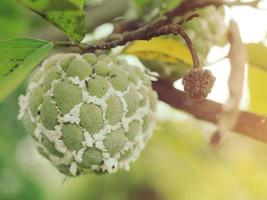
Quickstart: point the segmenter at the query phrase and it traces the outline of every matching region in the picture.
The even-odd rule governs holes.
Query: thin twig
[[[146,32],[144,31],[136,31],[130,32],[118,37],[114,37],[114,39],[108,38],[103,41],[100,41],[99,44],[95,44],[86,46],[84,45],[79,45],[75,43],[71,42],[65,42],[55,41],[54,44],[58,46],[69,47],[78,47],[87,52],[93,52],[96,50],[103,50],[112,48],[118,46],[127,44],[129,42],[136,40],[149,40],[152,38],[159,36],[172,34],[176,35],[181,34],[181,35],[185,40],[189,47],[192,52],[193,55],[196,56],[196,52],[190,39],[186,32],[183,29],[180,24],[182,22],[178,22],[174,24],[169,24],[161,27],[158,29],[151,31]],[[196,66],[198,66],[198,63],[196,63]]]
[[[72,47],[79,47],[79,44],[73,42],[67,41],[53,41],[54,45],[60,47],[67,47],[65,48]]]

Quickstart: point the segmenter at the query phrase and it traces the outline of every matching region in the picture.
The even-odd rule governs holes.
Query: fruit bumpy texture
[[[201,68],[196,68],[194,69],[193,69],[188,73],[184,76],[182,83],[184,86],[184,90],[188,96],[189,96],[193,99],[198,100],[202,100],[206,98],[211,91],[212,88],[216,79],[209,70],[205,70]]]
[[[26,95],[19,98],[20,106],[20,112],[19,116],[27,130],[32,136],[36,142],[38,151],[55,165],[60,172],[68,176],[75,176],[87,173],[94,173],[99,174],[116,172],[119,168],[129,169],[129,163],[137,159],[140,153],[151,136],[153,132],[157,99],[157,94],[152,90],[151,83],[151,77],[140,68],[129,64],[124,60],[108,55],[103,55],[97,56],[94,54],[58,54],[46,60],[40,68],[38,68],[31,78]]]

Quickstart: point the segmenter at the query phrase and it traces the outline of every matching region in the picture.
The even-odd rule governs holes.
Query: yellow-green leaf
[[[255,112],[259,114],[267,115],[267,92],[265,91],[265,87],[267,87],[267,47],[262,43],[255,43],[253,44],[248,44],[247,47],[248,54],[249,70],[249,82],[250,100],[249,111]]]
[[[267,87],[267,72],[263,69],[253,65],[249,65],[249,84],[250,98],[250,102],[249,111],[258,113],[259,114],[267,115],[267,93],[265,88]],[[267,63],[265,66],[265,69],[267,69]]]
[[[158,37],[148,41],[137,41],[132,43],[125,49],[124,54],[131,54],[137,56],[146,67],[150,69],[159,73],[161,78],[165,78],[169,80],[176,80],[182,77],[187,71],[191,69],[192,65],[192,58],[190,52],[186,46],[178,40],[170,37]]]
[[[253,44],[248,44],[247,47],[249,62],[251,64],[255,67],[259,67],[265,70],[267,70],[267,47],[262,43],[255,43]]]

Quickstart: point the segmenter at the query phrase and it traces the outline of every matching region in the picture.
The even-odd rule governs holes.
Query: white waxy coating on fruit
[[[40,68],[33,74],[25,96],[19,97],[20,109],[19,119],[22,119],[26,128],[36,141],[39,152],[47,158],[57,167],[60,172],[70,176],[74,176],[90,172],[99,174],[116,172],[119,168],[129,169],[129,164],[138,158],[140,153],[151,136],[152,135],[154,126],[157,97],[156,93],[151,89],[151,76],[147,74],[140,68],[129,64],[125,61],[108,55],[102,55],[98,57],[93,54],[58,54],[46,60]]]

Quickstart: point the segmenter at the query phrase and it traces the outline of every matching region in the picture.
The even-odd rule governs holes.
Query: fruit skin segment
[[[20,111],[19,118],[33,138],[37,146],[38,151],[49,160],[62,173],[68,176],[75,176],[88,173],[102,174],[107,173],[113,173],[122,168],[128,170],[130,162],[135,161],[139,156],[146,143],[152,135],[155,123],[155,116],[157,100],[157,96],[156,92],[152,90],[151,81],[154,78],[149,75],[142,68],[126,63],[128,62],[115,56],[107,55],[83,54],[57,54],[47,59],[33,74],[25,95],[19,96]]]

